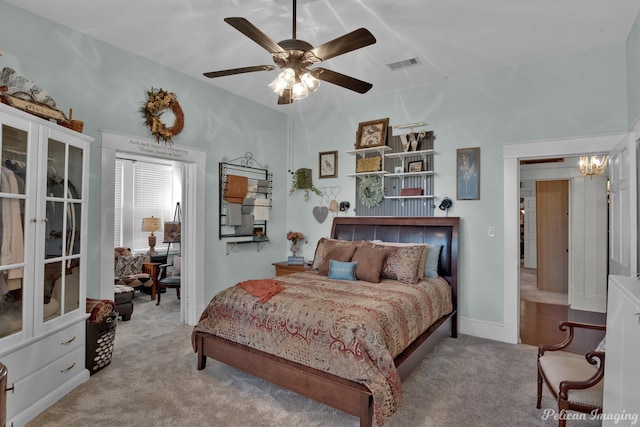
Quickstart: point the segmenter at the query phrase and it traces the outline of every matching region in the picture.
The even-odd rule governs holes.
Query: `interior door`
[[[536,181],[536,213],[537,219],[536,223],[537,239],[537,263],[538,267],[537,276],[537,287],[541,290],[567,293],[568,289],[568,231],[569,207],[568,180],[556,180],[552,181]]]
[[[607,176],[585,177],[581,176],[573,178],[571,188],[570,226],[569,279],[569,299],[572,309],[586,311],[606,312],[607,276],[608,267],[607,252],[607,239],[608,231],[607,214],[608,210],[607,195]]]
[[[524,197],[524,207],[525,211],[524,218],[524,267],[535,269],[537,268],[537,247],[536,224],[536,197]]]

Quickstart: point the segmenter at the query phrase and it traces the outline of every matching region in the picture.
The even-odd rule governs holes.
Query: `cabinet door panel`
[[[24,233],[26,196],[28,188],[26,184],[28,179],[27,168],[29,163],[28,152],[29,134],[24,130],[4,124],[1,126],[0,143],[2,155],[2,162],[0,176],[0,229],[0,338],[6,336],[15,334],[23,330],[23,298],[25,247],[25,237]]]

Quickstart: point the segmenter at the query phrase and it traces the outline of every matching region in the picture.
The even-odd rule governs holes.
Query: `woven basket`
[[[69,120],[68,125],[69,128],[77,132],[82,133],[84,124],[84,122],[79,120]]]

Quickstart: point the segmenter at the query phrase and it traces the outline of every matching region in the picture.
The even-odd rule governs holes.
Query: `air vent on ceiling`
[[[416,57],[412,58],[411,58],[398,61],[392,63],[386,64],[388,66],[390,70],[394,71],[399,69],[408,67],[410,66],[419,65],[420,63],[419,59]]]

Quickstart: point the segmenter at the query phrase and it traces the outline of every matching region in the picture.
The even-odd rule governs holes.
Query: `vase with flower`
[[[290,251],[291,251],[294,257],[295,257],[298,249],[297,245],[300,240],[304,239],[304,235],[300,232],[289,231],[287,234],[287,240],[291,241]]]

